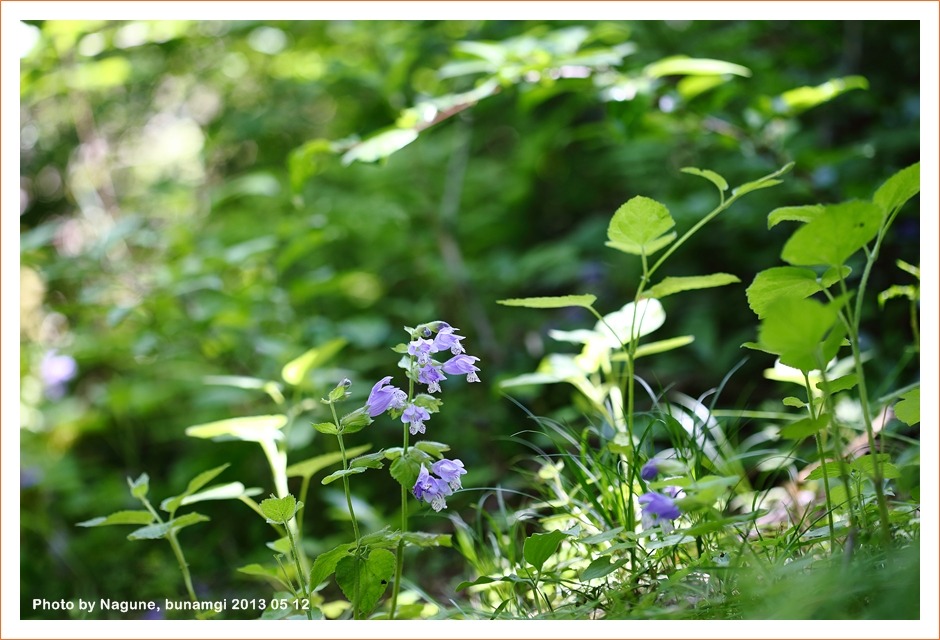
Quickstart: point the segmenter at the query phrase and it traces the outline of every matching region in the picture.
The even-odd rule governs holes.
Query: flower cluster
[[[412,382],[427,386],[427,394],[413,395],[414,384],[410,385],[408,393],[391,384],[392,376],[385,376],[373,386],[363,410],[372,418],[387,412],[407,425],[410,435],[425,434],[425,423],[438,408],[440,401],[430,395],[441,391],[440,383],[450,375],[465,375],[468,382],[479,382],[477,362],[479,358],[466,354],[462,342],[466,338],[457,334],[458,330],[444,321],[436,321],[406,329],[411,337],[410,343],[395,348],[400,353],[407,354],[401,364]],[[425,463],[432,459],[427,453],[408,447],[405,438],[405,452],[397,462],[405,462],[405,457],[420,470],[412,490],[414,497],[429,503],[437,512],[446,507],[445,498],[461,487],[460,476],[466,473],[462,461],[442,459],[434,463],[429,471]],[[448,352],[450,357],[442,362],[434,358],[436,354]]]
[[[458,459],[452,460],[442,459],[432,465],[431,470],[435,475],[431,475],[426,466],[422,463],[417,480],[412,490],[415,497],[429,503],[436,512],[446,508],[446,497],[451,495],[455,491],[461,488],[460,476],[466,473],[463,463]]]
[[[440,382],[446,379],[445,373],[452,375],[467,375],[467,382],[480,382],[477,373],[480,369],[473,364],[480,359],[466,354],[461,342],[465,338],[456,334],[458,330],[444,321],[426,324],[417,331],[407,348],[407,353],[413,357],[418,368],[417,381],[428,386],[428,393],[435,393],[441,391]],[[442,363],[432,359],[432,355],[449,350],[453,357]]]

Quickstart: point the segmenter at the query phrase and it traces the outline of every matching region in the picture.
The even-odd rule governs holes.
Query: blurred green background
[[[919,159],[919,25],[915,22],[869,22],[211,21],[34,21],[21,26],[31,47],[21,60],[21,617],[58,617],[30,609],[32,597],[150,599],[182,596],[178,570],[163,542],[126,542],[124,528],[78,529],[75,522],[133,507],[124,477],[148,472],[155,499],[176,494],[200,471],[231,461],[222,479],[273,490],[264,458],[253,443],[215,443],[185,437],[189,424],[276,411],[271,399],[260,391],[210,383],[213,376],[246,376],[279,381],[283,365],[307,350],[341,337],[346,347],[301,385],[302,397],[318,399],[344,375],[353,379],[354,400],[361,401],[377,378],[397,373],[391,346],[406,339],[400,327],[440,318],[463,330],[469,352],[481,358],[483,384],[445,387],[444,410],[429,423],[428,437],[447,442],[470,471],[464,487],[526,487],[514,469],[526,451],[511,436],[533,425],[496,387],[498,380],[533,370],[552,344],[546,330],[580,328],[594,321],[580,309],[546,313],[500,307],[497,298],[594,292],[603,313],[632,300],[639,265],[603,245],[610,215],[637,193],[665,202],[683,232],[715,205],[715,191],[704,181],[678,172],[684,165],[713,169],[736,185],[796,161],[784,185],[747,197],[676,255],[662,276],[733,272],[743,283],[666,303],[667,324],[656,336],[695,334],[693,346],[641,362],[640,376],[695,396],[713,388],[744,357],[750,358],[723,391],[722,406],[751,408],[780,388],[759,378],[770,359],[739,349],[756,331],[743,291],[757,271],[777,264],[786,229],[766,230],[766,214],[775,207],[869,197],[886,177]],[[266,523],[238,502],[213,502],[201,508],[213,521],[181,533],[199,593],[206,597],[269,595],[266,586],[234,574],[234,567],[270,560]],[[344,163],[342,150],[397,121],[404,110],[426,99],[471,90],[482,76],[441,72],[475,59],[465,42],[502,43],[503,58],[488,72],[502,81],[499,92],[421,132],[416,141],[377,163]],[[867,326],[875,394],[917,379],[916,361],[899,369],[897,356],[911,340],[905,304],[893,302]],[[320,486],[316,477],[308,497],[306,531],[315,550],[349,537],[338,488]],[[919,220],[913,207],[898,220],[869,287],[873,293],[910,278],[893,266],[897,257],[918,264]],[[367,527],[380,527],[396,514],[398,494],[385,472],[370,472],[352,481]],[[335,449],[335,443],[303,425],[327,419],[326,408],[316,402],[293,430],[289,463]],[[676,54],[745,66],[749,74],[658,75],[655,65]],[[536,415],[557,412],[571,403],[568,387],[513,391]],[[440,592],[465,577],[456,550],[438,550],[424,562],[437,572]],[[847,89],[804,104],[787,91],[858,76]],[[353,442],[394,447],[401,430],[386,417]],[[448,531],[446,518],[427,516],[417,526]],[[572,75],[546,73],[567,54]],[[468,492],[451,500],[457,511],[477,498]]]

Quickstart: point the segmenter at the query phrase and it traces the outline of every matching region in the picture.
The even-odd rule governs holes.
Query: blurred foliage
[[[259,389],[212,383],[212,376],[244,376],[279,382],[282,368],[309,349],[342,337],[348,345],[296,389],[314,399],[348,375],[360,397],[384,374],[400,327],[441,317],[461,329],[481,359],[483,383],[535,369],[547,330],[583,326],[590,317],[581,310],[522,315],[494,304],[499,298],[593,292],[601,310],[620,308],[638,277],[616,252],[598,251],[613,210],[638,193],[664,202],[684,229],[712,208],[714,194],[679,167],[708,167],[740,184],[795,160],[794,174],[783,186],[744,202],[661,275],[729,272],[749,284],[755,273],[776,263],[786,232],[764,228],[765,214],[779,206],[868,197],[885,176],[919,159],[919,34],[917,22],[734,22],[345,21],[47,21],[21,25],[35,43],[21,61],[22,617],[36,616],[26,604],[40,584],[45,598],[166,597],[181,588],[163,544],[116,544],[113,529],[75,529],[75,522],[129,506],[124,478],[146,472],[162,487],[178,487],[204,469],[232,462],[226,477],[254,485],[268,477],[264,461],[250,444],[214,444],[184,437],[187,425],[272,411],[272,398]],[[640,376],[697,395],[714,386],[744,356],[737,346],[752,338],[754,324],[741,285],[699,296],[667,320],[667,330],[697,336],[693,346],[657,358]],[[464,486],[520,486],[525,480],[507,471],[521,452],[508,436],[528,427],[524,416],[486,383],[455,396],[434,429],[443,430],[470,470]],[[232,568],[266,557],[262,523],[243,506],[209,502],[200,538],[184,531],[198,594],[251,594],[257,585],[233,578]],[[889,303],[869,326],[874,394],[916,374],[892,358],[910,342],[906,305]],[[316,487],[307,501],[308,535],[319,550],[337,533],[337,492]],[[883,264],[918,263],[919,220],[909,212],[883,250]],[[725,402],[745,405],[766,395],[755,382],[768,361],[754,357],[724,386]],[[358,481],[354,489],[378,524],[394,509],[395,491]],[[334,443],[309,429],[296,428],[291,463],[334,449]],[[569,398],[532,396],[524,399],[538,415],[566,405]],[[398,131],[386,152],[361,153],[371,135]],[[872,292],[907,282],[903,273],[873,272]],[[434,554],[442,581],[462,579],[443,554]],[[325,408],[316,404],[300,415],[300,424],[323,421]],[[430,104],[438,115],[421,121]],[[447,528],[445,519],[421,524]]]

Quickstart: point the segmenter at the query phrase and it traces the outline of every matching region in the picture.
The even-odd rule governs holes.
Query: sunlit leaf
[[[748,304],[754,313],[760,318],[765,317],[768,309],[774,302],[784,299],[799,299],[806,298],[823,289],[817,281],[816,273],[809,269],[794,267],[773,267],[758,273],[746,291]]]
[[[912,426],[920,422],[920,391],[919,387],[902,394],[900,401],[895,404],[894,411],[897,418],[906,424]]]
[[[534,567],[537,571],[541,571],[544,564],[555,552],[560,542],[570,535],[566,533],[558,530],[546,533],[536,533],[529,536],[525,541],[523,547],[523,554],[526,561]]]
[[[584,295],[573,295],[546,297],[519,298],[498,300],[497,303],[507,306],[516,306],[520,307],[544,309],[571,307],[579,307],[590,308],[596,300],[596,296],[588,294]]]
[[[781,222],[786,221],[808,222],[819,216],[824,210],[823,205],[817,204],[811,205],[791,206],[776,208],[768,214],[768,229],[772,228]]]
[[[321,367],[341,351],[348,344],[344,338],[335,338],[318,347],[310,349],[284,366],[281,373],[283,379],[289,384],[296,386],[301,384],[311,370]]]
[[[414,128],[400,128],[396,127],[378,133],[355,145],[343,155],[341,161],[343,165],[348,165],[356,161],[370,163],[387,157],[398,151],[417,139],[418,133]]]
[[[188,526],[210,520],[207,516],[195,512],[191,512],[179,517],[163,523],[154,524],[137,530],[128,535],[128,540],[134,540],[157,539],[165,537],[172,531],[178,530]]]
[[[685,173],[702,177],[711,182],[722,192],[728,190],[729,186],[726,180],[719,174],[710,170],[704,170],[693,167],[685,167],[679,170]]]
[[[129,510],[116,512],[106,517],[97,517],[83,522],[77,523],[77,526],[88,527],[92,527],[116,525],[134,525],[149,524],[154,521],[154,516],[149,511],[143,510]]]
[[[319,455],[291,465],[287,467],[286,472],[287,477],[299,477],[310,478],[318,472],[342,461],[342,453],[338,451]],[[371,448],[371,444],[363,445],[346,449],[347,456],[351,458],[359,455],[367,451]]]
[[[281,430],[288,422],[287,416],[280,414],[232,418],[188,427],[185,431],[186,435],[199,438],[230,439],[259,442],[270,440],[281,440],[285,436]]]
[[[639,255],[652,253],[651,245],[676,224],[665,205],[644,196],[635,196],[616,210],[608,226],[608,239],[617,248],[628,253]]]
[[[799,87],[785,92],[772,101],[777,112],[785,112],[795,115],[829,101],[846,92],[857,89],[868,89],[868,82],[863,76],[849,76],[833,79],[813,87],[807,86]]]
[[[751,71],[744,66],[720,60],[703,58],[693,58],[682,56],[674,56],[659,60],[645,67],[644,74],[651,77],[660,77],[672,75],[699,75],[703,76],[726,75],[735,75],[743,77],[751,77]]]
[[[883,216],[881,208],[871,203],[862,201],[852,201],[824,207],[825,211],[808,223],[796,230],[784,246],[781,256],[784,261],[796,266],[824,265],[838,267],[844,264],[849,257],[868,243],[877,235]]]
[[[873,198],[873,202],[884,210],[885,215],[900,207],[920,191],[920,163],[918,162],[898,172],[889,178],[876,192]]]
[[[718,273],[704,276],[670,277],[665,278],[645,292],[645,296],[660,299],[673,294],[684,291],[691,290],[717,287],[740,282],[739,278],[731,274],[723,273]]]

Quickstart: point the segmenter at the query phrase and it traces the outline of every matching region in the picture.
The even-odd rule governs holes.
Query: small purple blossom
[[[480,370],[478,367],[474,366],[474,362],[480,361],[478,357],[463,354],[453,356],[441,366],[444,372],[451,375],[467,375],[467,382],[479,382],[480,380],[476,373]]]
[[[416,338],[408,344],[408,353],[416,358],[419,365],[423,367],[429,364],[431,359],[430,354],[438,351],[434,347],[434,343],[430,340],[420,338]]]
[[[47,397],[51,399],[58,399],[64,395],[68,381],[75,377],[77,370],[77,363],[71,356],[58,354],[56,350],[48,350],[43,356],[40,366],[40,374]]]
[[[443,459],[432,465],[432,471],[444,481],[447,483],[451,490],[455,491],[461,489],[461,485],[460,476],[466,474],[462,461],[458,459],[451,460]]]
[[[422,500],[431,504],[432,508],[436,511],[440,511],[446,507],[446,502],[445,498],[453,493],[447,483],[440,479],[430,475],[426,467],[422,464],[417,480],[413,488],[413,494],[418,500]]]
[[[424,408],[410,403],[404,410],[401,417],[402,422],[409,424],[409,430],[412,436],[418,433],[425,433],[425,428],[424,421],[430,419],[430,413]]]
[[[464,350],[460,342],[465,337],[456,335],[457,329],[445,323],[441,323],[437,334],[434,339],[434,351],[441,351],[450,350],[452,354],[457,355],[464,353]]]
[[[648,461],[641,469],[641,478],[645,481],[651,481],[659,474],[658,460],[654,458]]]
[[[673,520],[677,518],[681,515],[681,511],[671,497],[655,492],[649,492],[640,496],[638,499],[642,509],[644,522],[653,525],[657,524],[660,520]]]
[[[387,383],[393,378],[387,375],[379,381],[373,386],[366,404],[370,417],[375,417],[383,413],[389,409],[400,409],[404,408],[407,396],[403,391]]]
[[[441,373],[440,369],[432,364],[429,364],[419,369],[418,380],[420,383],[427,384],[429,393],[434,393],[440,391],[440,382],[447,378]]]

